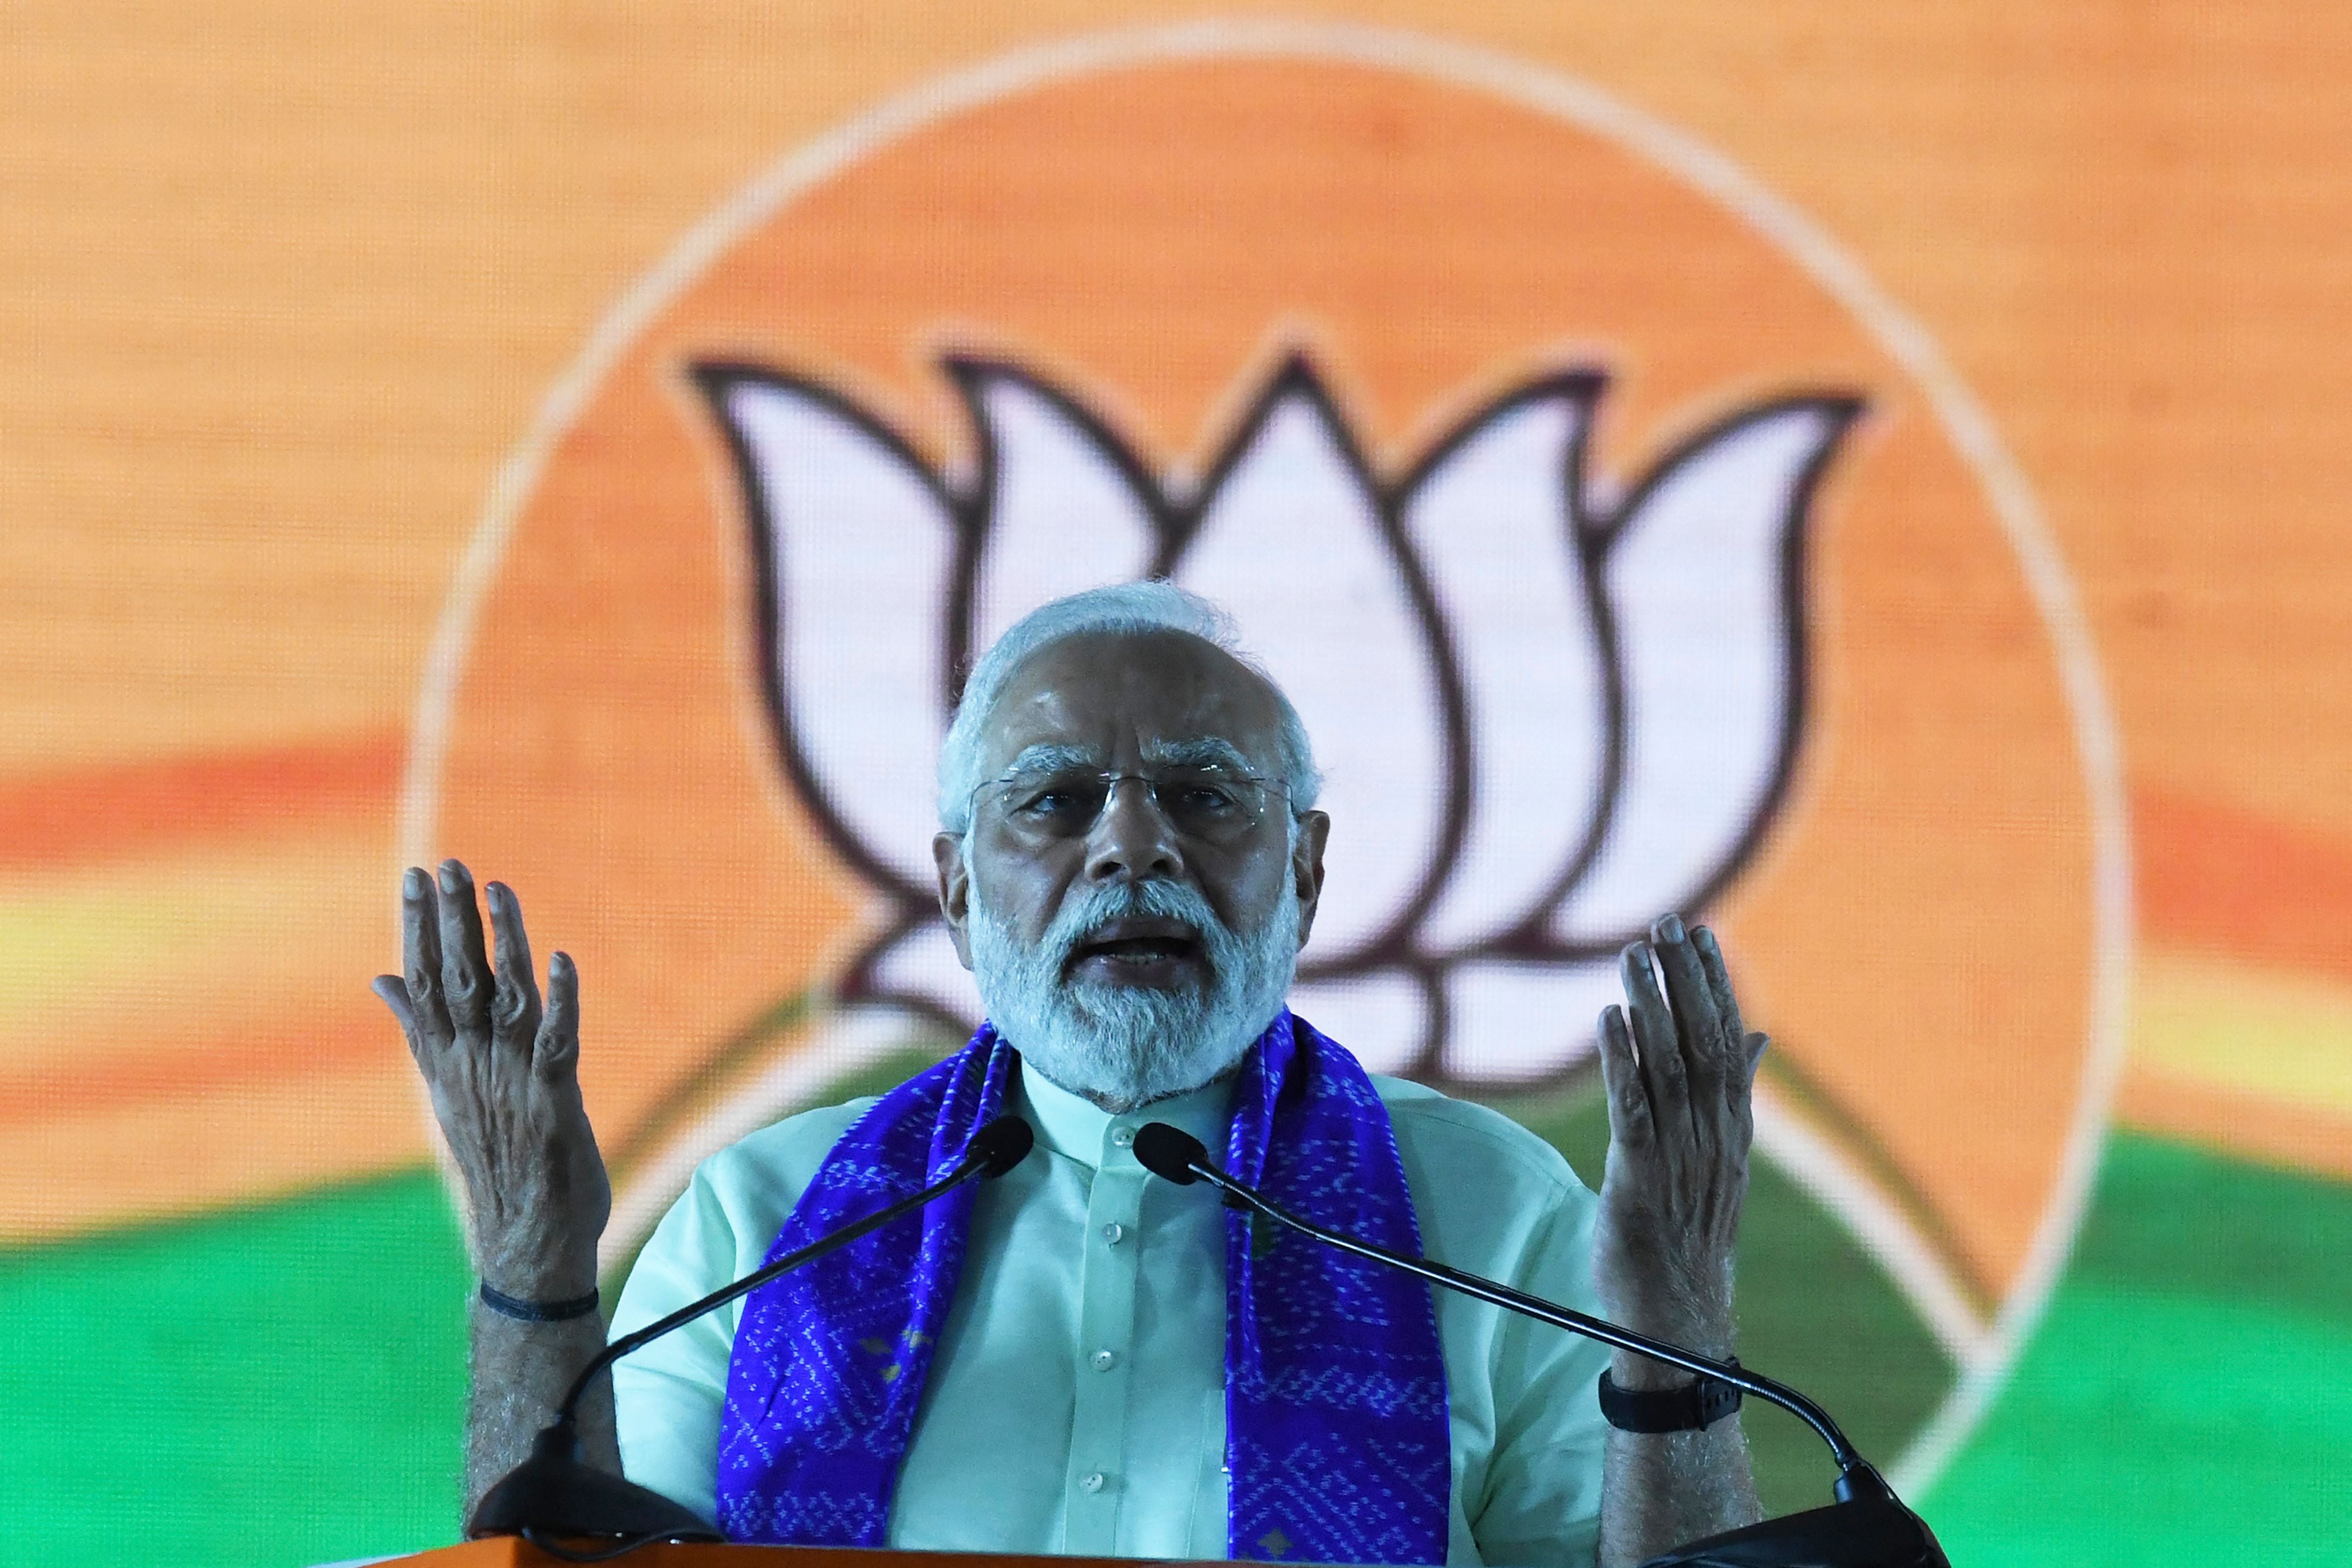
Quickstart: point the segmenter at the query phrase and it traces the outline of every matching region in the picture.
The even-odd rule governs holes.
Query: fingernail
[[[440,887],[445,893],[455,894],[462,889],[463,884],[460,875],[454,862],[445,862],[440,868],[439,875]]]
[[[412,899],[422,897],[426,888],[425,876],[421,869],[413,867],[406,869],[403,880],[404,896]]]
[[[1667,944],[1678,944],[1685,940],[1685,931],[1678,915],[1669,913],[1661,918],[1657,926],[1658,941]]]

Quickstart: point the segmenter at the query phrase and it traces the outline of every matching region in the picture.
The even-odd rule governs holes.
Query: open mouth
[[[1087,933],[1072,950],[1071,968],[1094,968],[1097,972],[1128,970],[1141,972],[1162,966],[1188,963],[1200,958],[1202,945],[1193,930],[1178,921],[1156,918],[1132,918],[1111,921]]]

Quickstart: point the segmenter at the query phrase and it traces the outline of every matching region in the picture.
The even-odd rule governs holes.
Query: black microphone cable
[[[604,1347],[573,1379],[552,1421],[534,1439],[532,1454],[485,1493],[467,1528],[468,1539],[509,1532],[566,1562],[604,1562],[657,1540],[723,1540],[671,1500],[587,1466],[580,1458],[576,1421],[579,1404],[594,1378],[615,1362],[694,1320],[782,1276],[831,1254],[936,1200],[974,1178],[1001,1176],[1021,1163],[1034,1144],[1034,1129],[1018,1115],[1005,1115],[990,1121],[974,1134],[962,1159],[939,1180],[873,1214],[814,1241]],[[617,1530],[547,1523],[528,1515],[568,1491],[617,1503],[626,1511],[651,1510],[658,1521],[650,1527]],[[619,1544],[585,1554],[565,1548],[553,1538],[567,1534],[620,1535]]]
[[[770,1263],[721,1289],[608,1344],[576,1377],[559,1408],[558,1422],[570,1425],[575,1419],[577,1405],[594,1376],[618,1360],[693,1320],[808,1263],[814,1262],[921,1207],[977,1176],[995,1177],[1010,1171],[1026,1156],[1034,1142],[1034,1130],[1019,1116],[1004,1116],[989,1122],[974,1135],[962,1160],[940,1180],[878,1211]]]
[[[1917,1561],[1940,1563],[1944,1558],[1922,1522],[1902,1504],[1878,1471],[1864,1459],[1824,1409],[1801,1392],[1734,1363],[1726,1363],[1431,1260],[1393,1251],[1293,1215],[1213,1164],[1202,1142],[1167,1123],[1152,1122],[1138,1129],[1131,1150],[1149,1172],[1181,1186],[1204,1180],[1223,1192],[1227,1205],[1260,1214],[1340,1250],[1411,1273],[1445,1288],[1597,1341],[1730,1384],[1787,1410],[1804,1421],[1830,1447],[1841,1471],[1833,1490],[1839,1504],[1864,1503],[1898,1511],[1915,1525],[1932,1554]]]

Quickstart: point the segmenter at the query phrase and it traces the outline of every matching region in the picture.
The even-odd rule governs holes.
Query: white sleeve
[[[618,1442],[627,1478],[677,1500],[709,1521],[715,1521],[715,1477],[719,1420],[726,1393],[732,1341],[740,1315],[740,1301],[710,1312],[616,1363],[613,1373]],[[610,1332],[615,1339],[709,1293],[737,1276],[741,1243],[720,1199],[701,1170],[663,1218],[635,1261],[615,1311]]]
[[[874,1101],[866,1099],[795,1115],[755,1132],[702,1163],[685,1193],[664,1216],[638,1256],[614,1312],[610,1332],[615,1339],[659,1319],[758,1268],[839,1135]],[[619,1446],[625,1475],[715,1522],[716,1457],[732,1346],[743,1306],[739,1300],[694,1321],[614,1364],[614,1384]]]
[[[1495,1356],[1495,1445],[1488,1463],[1486,1495],[1469,1521],[1485,1563],[1525,1568],[1591,1568],[1596,1560],[1606,1427],[1599,1409],[1596,1384],[1612,1352],[1592,1341],[1512,1314],[1500,1328]],[[1509,1283],[1530,1294],[1593,1313],[1598,1310],[1591,1282],[1591,1231],[1598,1205],[1580,1189],[1566,1194],[1534,1235]]]

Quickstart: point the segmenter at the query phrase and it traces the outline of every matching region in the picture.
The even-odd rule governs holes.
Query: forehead
[[[992,714],[982,750],[990,772],[999,771],[1026,749],[1040,745],[1079,749],[1107,765],[1131,765],[1157,743],[1211,739],[1227,741],[1255,766],[1272,763],[1279,731],[1279,710],[1265,680],[1221,649],[1194,637],[1171,633],[1088,634],[1063,639],[1036,653],[1017,668]]]

